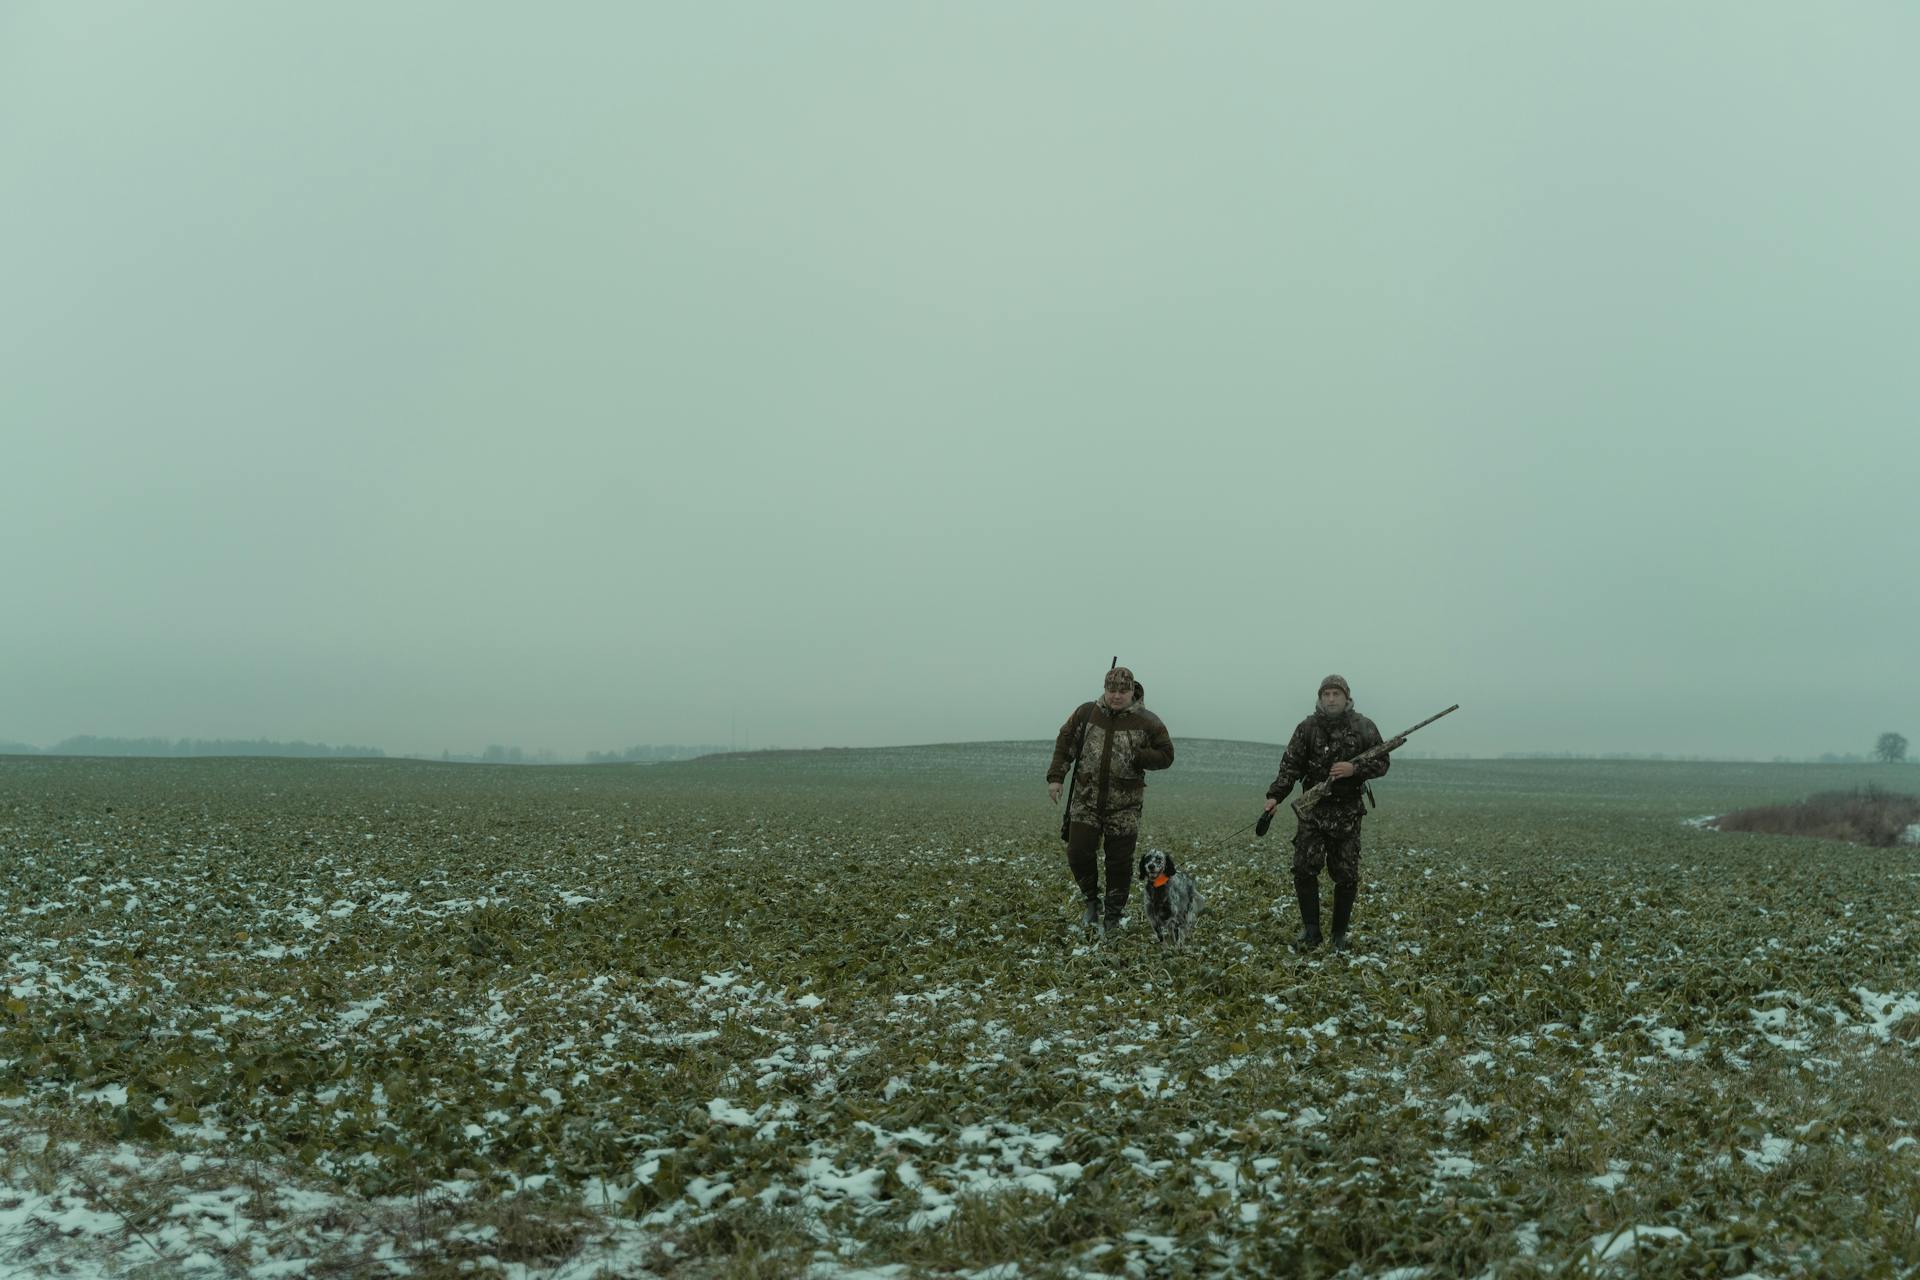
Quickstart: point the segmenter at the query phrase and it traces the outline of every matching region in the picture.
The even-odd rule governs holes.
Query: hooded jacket
[[[1066,781],[1069,764],[1084,728],[1085,736],[1069,799],[1069,821],[1091,826],[1104,826],[1105,820],[1122,811],[1137,814],[1143,806],[1147,771],[1166,769],[1174,762],[1174,746],[1164,723],[1136,696],[1128,707],[1115,713],[1102,698],[1079,705],[1059,731],[1046,779],[1049,783]]]

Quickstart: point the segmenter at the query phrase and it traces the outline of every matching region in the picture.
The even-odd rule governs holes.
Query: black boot
[[[1122,927],[1125,921],[1125,911],[1129,897],[1130,883],[1126,878],[1115,879],[1110,875],[1105,901],[1104,930],[1110,933]]]
[[[1295,874],[1294,881],[1303,927],[1295,943],[1303,950],[1311,950],[1322,942],[1320,923],[1318,875]]]
[[[1085,901],[1085,907],[1082,927],[1093,928],[1100,924],[1100,903],[1098,897],[1088,897]]]
[[[1357,884],[1336,884],[1335,889],[1332,925],[1332,946],[1337,953],[1349,951],[1348,932],[1353,907],[1357,893]]]

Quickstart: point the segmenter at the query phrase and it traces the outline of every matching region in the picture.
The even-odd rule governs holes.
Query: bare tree
[[[1884,763],[1897,763],[1904,762],[1908,746],[1908,740],[1900,734],[1893,732],[1882,733],[1877,742],[1874,750],[1875,758]]]

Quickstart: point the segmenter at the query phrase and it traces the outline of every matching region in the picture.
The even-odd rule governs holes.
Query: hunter
[[[1343,677],[1333,673],[1320,682],[1315,711],[1296,726],[1285,749],[1277,775],[1266,793],[1265,812],[1272,813],[1297,782],[1308,788],[1331,779],[1328,796],[1299,819],[1293,843],[1292,873],[1303,926],[1296,943],[1306,951],[1320,945],[1319,874],[1326,867],[1334,884],[1332,944],[1335,951],[1348,951],[1348,933],[1360,880],[1361,828],[1368,782],[1389,772],[1390,760],[1385,753],[1355,766],[1353,758],[1383,741],[1376,724],[1353,708],[1351,687]]]
[[[1106,673],[1102,697],[1077,707],[1059,731],[1046,777],[1050,799],[1058,804],[1071,765],[1073,775],[1067,815],[1068,865],[1085,901],[1084,925],[1112,931],[1121,925],[1128,900],[1146,783],[1145,772],[1171,767],[1175,749],[1163,720],[1143,706],[1143,689],[1129,668],[1116,665]],[[1104,839],[1106,882],[1103,919],[1097,853]]]

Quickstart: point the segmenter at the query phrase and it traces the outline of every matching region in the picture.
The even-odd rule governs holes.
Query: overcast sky
[[[1920,164],[1920,11],[1905,3],[1031,4],[153,4],[14,0],[0,18],[0,737],[45,745],[71,734],[303,738],[433,753],[501,742],[573,753],[651,742],[866,745],[1050,736],[1118,652],[1175,735],[1281,739],[1332,670],[1387,733],[1459,701],[1419,745],[1432,751],[1627,750],[1755,756],[1865,750],[1888,728],[1920,740]]]

